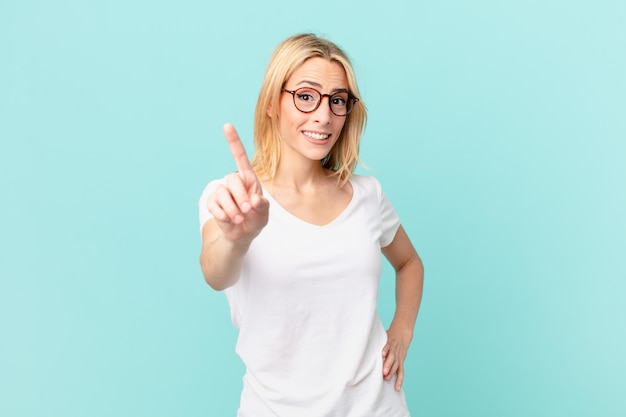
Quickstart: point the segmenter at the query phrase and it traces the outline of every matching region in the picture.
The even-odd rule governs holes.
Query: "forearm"
[[[410,344],[413,338],[414,328],[420,305],[422,296],[424,273],[422,262],[401,226],[390,246],[382,250],[396,270],[396,308],[393,320],[387,332],[387,343],[383,349],[383,376],[386,381],[390,381],[396,374],[395,389],[400,391],[404,378],[404,362]]]
[[[413,332],[419,309],[422,297],[424,274],[423,265],[419,257],[415,254],[409,261],[396,271],[396,310],[390,328],[402,333],[412,340]]]
[[[205,281],[214,289],[219,291],[229,287],[235,284],[239,278],[245,256],[251,243],[236,243],[228,240],[214,230],[209,230],[203,236],[203,243],[200,258],[201,267]],[[210,225],[206,225],[207,229],[211,229]]]

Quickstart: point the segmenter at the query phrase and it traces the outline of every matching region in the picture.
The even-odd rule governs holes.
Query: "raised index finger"
[[[236,130],[232,124],[228,123],[225,124],[223,129],[230,148],[231,153],[235,161],[238,171],[242,174],[246,172],[254,172],[250,164],[244,147],[240,139]]]

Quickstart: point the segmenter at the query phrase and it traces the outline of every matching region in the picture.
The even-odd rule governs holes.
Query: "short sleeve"
[[[217,187],[225,182],[223,179],[211,181],[204,189],[199,200],[199,215],[200,229],[200,233],[202,233],[202,229],[205,223],[213,217],[209,211],[207,205],[208,199],[210,195],[214,192]]]
[[[382,234],[379,241],[381,247],[387,247],[393,240],[400,225],[400,219],[390,202],[383,191],[379,181],[375,179],[377,193],[379,205]]]

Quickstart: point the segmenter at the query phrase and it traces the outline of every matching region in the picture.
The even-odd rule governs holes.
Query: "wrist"
[[[400,320],[394,319],[391,324],[387,332],[393,334],[406,340],[412,340],[414,332],[413,326],[408,323],[404,322]]]

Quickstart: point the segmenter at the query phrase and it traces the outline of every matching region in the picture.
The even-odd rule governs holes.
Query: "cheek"
[[[297,124],[302,123],[303,116],[302,118],[303,113],[299,112],[290,102],[286,103],[283,101],[281,101],[279,110],[278,108],[277,118],[287,125]]]
[[[343,130],[344,127],[347,119],[343,118],[337,120],[335,126],[336,131],[339,133]]]
[[[344,121],[340,121],[335,125],[334,126],[335,136],[335,140],[333,144],[333,148],[337,143],[342,133],[343,129],[345,126],[345,119]]]

